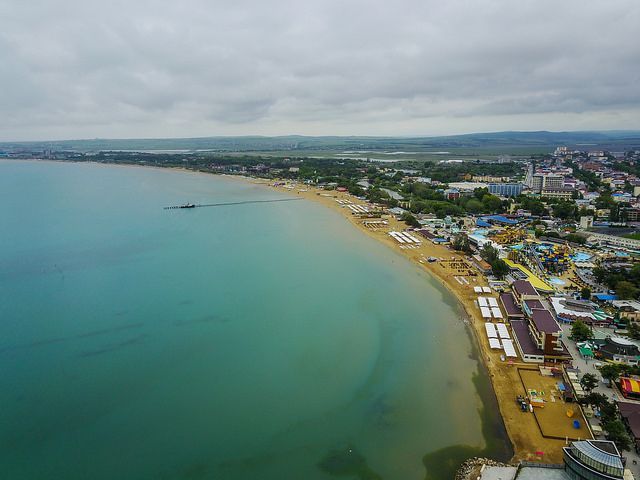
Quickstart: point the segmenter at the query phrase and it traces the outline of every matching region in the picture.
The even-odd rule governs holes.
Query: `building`
[[[508,320],[524,320],[524,314],[521,309],[516,303],[512,293],[507,292],[500,294],[499,298],[505,312],[506,312]]]
[[[615,336],[605,338],[605,343],[599,347],[598,352],[599,356],[606,360],[633,365],[637,365],[640,354],[640,351],[635,343],[625,338]]]
[[[580,218],[580,229],[581,229],[585,230],[593,227],[593,220],[594,220],[593,216],[583,216],[581,217]]]
[[[510,178],[508,177],[503,177],[487,175],[479,175],[481,176],[475,175],[477,176],[472,176],[471,179],[473,182],[496,183],[502,183],[509,182]]]
[[[524,186],[522,183],[489,183],[488,186],[489,193],[500,196],[505,197],[514,197],[519,195],[522,193]]]
[[[566,473],[570,479],[581,480],[612,480],[624,478],[624,467],[623,458],[617,449],[614,442],[602,440],[585,440],[571,443],[569,447],[563,447],[563,459]]]
[[[571,323],[577,320],[583,321],[584,323],[593,324],[597,318],[593,315],[597,309],[597,305],[592,302],[584,300],[578,300],[568,297],[555,296],[548,298],[559,321],[566,323]]]
[[[541,189],[540,193],[542,197],[551,198],[557,198],[567,200],[571,199],[574,191],[574,189],[562,186],[560,187],[546,187]]]
[[[522,307],[523,300],[530,299],[539,299],[539,296],[536,290],[531,283],[526,280],[515,280],[511,286],[514,300],[519,307]]]
[[[516,467],[506,467],[488,466],[481,468],[479,480],[601,480],[613,480],[632,479],[633,475],[630,470],[625,469],[626,458],[622,456],[613,442],[606,440],[585,440],[573,442],[568,446],[563,448],[563,463],[558,465],[552,464],[541,464],[530,462],[522,462]]]
[[[543,351],[546,359],[553,359],[556,357],[561,357],[566,356],[568,352],[562,343],[561,338],[561,329],[552,313],[545,309],[533,309],[529,321],[529,330],[532,337],[538,348]]]
[[[533,193],[539,193],[545,189],[552,189],[564,187],[564,175],[560,174],[536,172],[533,170],[533,166],[530,166],[525,179],[525,184]]]
[[[640,404],[636,403],[618,401],[617,403],[620,414],[628,430],[633,436],[636,452],[640,452]]]
[[[590,232],[587,237],[587,243],[603,246],[609,246],[626,248],[636,250],[640,250],[640,240],[636,240],[628,238],[605,234],[599,233],[592,233]]]
[[[620,314],[620,318],[625,318],[631,321],[636,322],[640,321],[640,302],[635,300],[613,300],[611,302],[614,307],[618,309]]]

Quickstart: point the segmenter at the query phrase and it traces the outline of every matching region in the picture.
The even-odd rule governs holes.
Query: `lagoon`
[[[190,202],[206,204],[284,198],[282,194],[248,182],[202,174],[157,169],[74,163],[0,161],[0,362],[0,464],[6,478],[17,479],[318,479],[342,478],[425,479],[424,455],[464,445],[480,449],[490,443],[495,453],[508,451],[491,396],[476,387],[487,383],[457,301],[424,271],[357,230],[337,213],[309,201],[284,202],[166,211],[162,207]],[[445,466],[430,469],[431,478],[449,478]]]

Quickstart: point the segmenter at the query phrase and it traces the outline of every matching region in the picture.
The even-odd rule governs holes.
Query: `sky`
[[[0,0],[0,141],[94,138],[146,138],[233,135],[438,135],[509,130],[589,130],[640,129],[640,2],[636,0],[467,0],[364,0],[172,0]]]

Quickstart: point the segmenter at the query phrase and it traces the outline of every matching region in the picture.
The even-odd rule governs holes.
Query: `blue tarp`
[[[501,215],[489,215],[491,216],[487,216],[481,217],[481,220],[487,222],[491,220],[495,222],[501,223],[509,225],[514,225],[518,223],[516,220],[513,220],[508,218]]]
[[[619,298],[615,295],[600,293],[591,295],[600,301],[618,300],[616,299]]]
[[[481,227],[491,227],[491,224],[481,219],[477,219],[476,222],[476,226]]]

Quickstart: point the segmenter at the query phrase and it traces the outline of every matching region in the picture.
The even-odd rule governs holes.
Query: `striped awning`
[[[624,392],[629,393],[640,394],[640,382],[636,380],[629,378],[621,378],[621,387]]]

